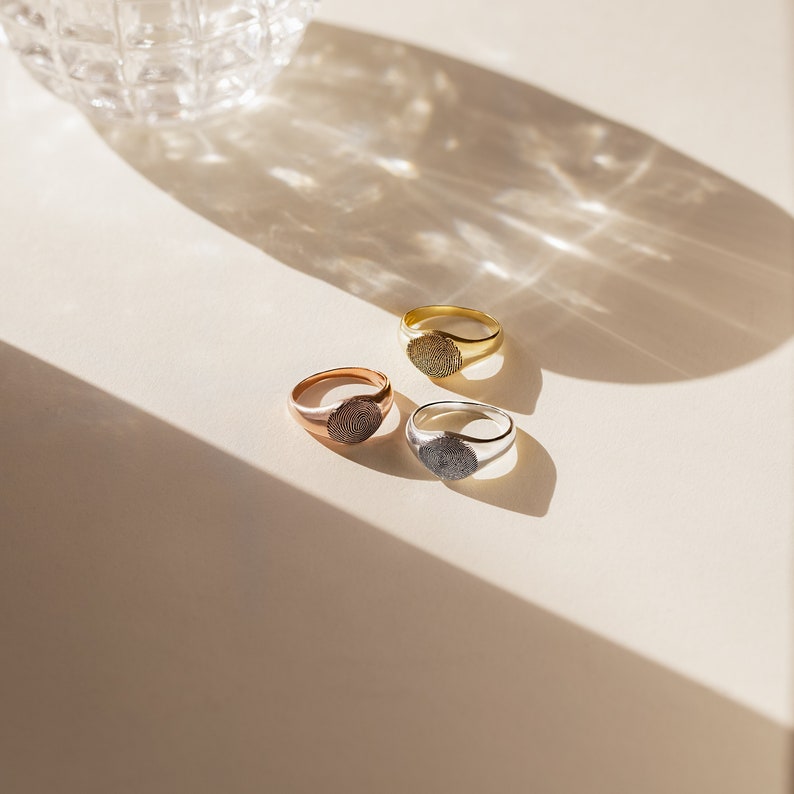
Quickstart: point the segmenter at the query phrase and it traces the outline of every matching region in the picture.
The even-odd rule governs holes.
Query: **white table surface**
[[[203,128],[152,133],[98,129],[29,79],[8,52],[0,53],[0,576],[0,781],[8,792],[671,792],[784,792],[789,764],[792,480],[792,220],[794,185],[790,16],[786,2],[526,2],[328,0],[302,51],[261,110]],[[509,472],[448,487],[427,477],[402,442],[402,426],[413,405],[455,394],[485,399],[512,411],[521,430]],[[357,363],[385,370],[395,383],[398,407],[380,436],[357,448],[332,449],[290,423],[284,401],[293,383],[318,370]],[[417,374],[395,342],[399,313],[416,304],[449,301],[478,306],[502,318],[508,337],[500,370],[435,384]]]

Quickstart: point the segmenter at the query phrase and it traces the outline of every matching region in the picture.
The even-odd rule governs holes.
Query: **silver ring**
[[[460,480],[472,474],[484,465],[506,452],[514,443],[516,432],[514,421],[505,411],[485,403],[457,401],[439,401],[420,406],[411,415],[406,424],[406,438],[413,452],[426,468],[439,478],[445,480]],[[480,438],[446,430],[432,430],[422,427],[432,419],[455,412],[462,412],[476,417],[489,419],[496,424],[499,434],[486,438]]]

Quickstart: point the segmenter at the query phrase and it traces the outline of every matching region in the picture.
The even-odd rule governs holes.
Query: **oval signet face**
[[[460,370],[463,365],[462,355],[459,349],[449,338],[438,332],[427,332],[409,342],[406,349],[407,354],[412,363],[422,372],[430,377],[441,378],[449,376]]]
[[[329,415],[326,425],[329,437],[333,440],[341,443],[352,444],[364,441],[377,431],[382,422],[383,416],[380,407],[373,399],[356,397],[345,401]]]
[[[422,446],[418,452],[418,456],[422,463],[434,474],[441,479],[448,480],[459,480],[469,476],[478,469],[478,461],[475,451],[468,445],[459,439],[452,437],[443,436],[432,440]]]

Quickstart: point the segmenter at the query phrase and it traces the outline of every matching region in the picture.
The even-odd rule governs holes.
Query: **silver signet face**
[[[459,439],[452,437],[444,436],[432,440],[423,445],[418,452],[418,456],[422,463],[434,474],[442,480],[458,480],[463,479],[477,470],[479,464],[476,454],[471,447]]]
[[[429,377],[438,378],[448,377],[461,369],[463,365],[461,350],[447,337],[437,332],[428,332],[411,340],[407,345],[406,352],[411,361],[418,369]]]
[[[364,441],[377,431],[384,419],[380,407],[374,400],[367,398],[352,398],[344,402],[330,414],[326,425],[329,437],[335,441],[348,444],[358,443]]]

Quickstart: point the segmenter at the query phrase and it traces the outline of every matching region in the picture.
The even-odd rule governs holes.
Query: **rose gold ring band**
[[[288,404],[290,412],[297,423],[310,432],[340,443],[351,444],[364,441],[377,431],[393,404],[393,392],[389,379],[384,373],[364,367],[343,367],[320,372],[310,376],[298,383],[291,392]],[[357,395],[316,407],[306,406],[300,402],[300,397],[309,389],[319,383],[337,379],[352,379],[375,386],[379,390],[374,393]]]

